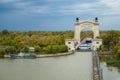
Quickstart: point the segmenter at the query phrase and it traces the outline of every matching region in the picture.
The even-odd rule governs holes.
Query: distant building
[[[35,48],[33,47],[29,47],[29,51],[31,52],[34,52],[35,50]]]

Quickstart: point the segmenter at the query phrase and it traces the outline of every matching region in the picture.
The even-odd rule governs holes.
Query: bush
[[[67,52],[68,51],[68,47],[65,45],[50,45],[45,48],[47,53],[56,53]]]
[[[6,54],[5,49],[0,49],[0,56],[4,56]]]
[[[17,53],[17,49],[13,46],[10,46],[6,48],[5,51],[7,54],[12,54]]]
[[[68,51],[68,47],[65,45],[60,45],[59,47],[59,51],[62,52],[67,52]]]
[[[118,46],[116,51],[116,55],[115,53],[117,59],[119,59],[120,61],[120,46]]]
[[[28,48],[27,46],[23,48],[23,52],[28,53],[29,51],[29,46]]]
[[[42,51],[41,47],[37,46],[33,47],[35,48],[35,53],[41,52]]]

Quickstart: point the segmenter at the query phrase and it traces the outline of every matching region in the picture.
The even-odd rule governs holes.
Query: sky
[[[70,30],[74,30],[74,26],[75,20],[78,16],[80,20],[94,20],[95,17],[98,17],[99,23],[100,24],[99,26],[100,30],[120,30],[120,0],[0,0],[0,30],[4,30],[4,29],[16,31],[26,31],[30,30],[45,31],[61,31]]]

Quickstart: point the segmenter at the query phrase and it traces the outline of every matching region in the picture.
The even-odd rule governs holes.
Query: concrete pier
[[[102,77],[102,71],[100,67],[100,63],[99,58],[97,51],[93,51],[92,58],[93,56],[93,80],[103,80]]]

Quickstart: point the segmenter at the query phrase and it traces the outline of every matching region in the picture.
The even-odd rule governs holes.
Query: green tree
[[[107,34],[101,35],[102,40],[103,38],[103,43],[107,49],[108,47],[109,51],[110,49],[114,49],[117,44],[118,44],[119,38],[119,33],[116,31],[112,30],[107,32],[105,33]]]
[[[52,53],[56,53],[59,52],[59,48],[58,47],[60,46],[56,45],[53,45],[52,48]]]
[[[7,30],[3,30],[2,32],[3,36],[5,34],[9,34],[9,31]]]
[[[53,45],[48,45],[47,48],[48,49],[47,53],[53,53],[52,46]]]
[[[6,53],[8,54],[12,54],[17,53],[17,49],[13,46],[8,46],[5,50]]]
[[[105,51],[107,50],[105,46],[103,44],[100,46],[100,50]]]
[[[116,58],[120,60],[120,46],[117,46],[116,52],[115,56],[116,54]]]
[[[5,49],[1,48],[0,51],[0,56],[4,56],[6,54]]]
[[[29,51],[29,47],[25,46],[23,49],[23,52],[28,53]]]
[[[36,46],[34,47],[35,49],[35,53],[38,53],[42,51],[41,47],[40,46]]]
[[[67,52],[68,51],[68,47],[65,45],[61,45],[59,46],[60,52]]]

